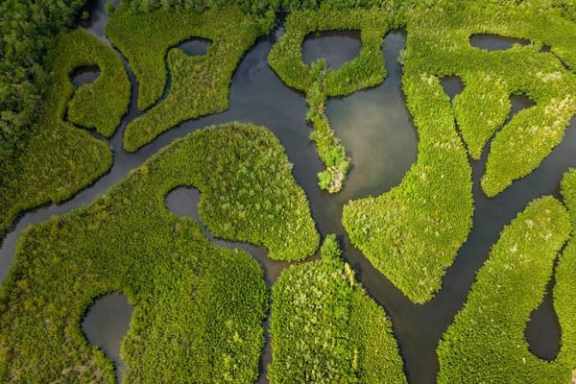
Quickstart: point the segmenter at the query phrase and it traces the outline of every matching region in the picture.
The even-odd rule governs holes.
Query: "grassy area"
[[[546,1],[528,1],[518,5],[513,3],[464,1],[460,2],[446,2],[445,6],[408,13],[408,43],[412,64],[422,71],[439,76],[459,75],[465,83],[465,90],[454,101],[458,123],[472,158],[478,159],[489,140],[494,136],[488,157],[487,169],[481,185],[488,196],[496,196],[514,181],[531,173],[563,138],[565,128],[576,111],[576,78],[572,72],[576,63],[576,55],[571,47],[576,35],[576,24],[569,22]],[[516,46],[507,50],[490,52],[470,46],[469,37],[477,32],[531,40],[533,44],[526,46]],[[535,102],[535,106],[521,112],[503,127],[510,109],[509,97],[515,94],[525,94]],[[541,52],[543,45],[551,46],[551,52]]]
[[[310,136],[317,148],[318,154],[326,169],[318,173],[318,181],[320,188],[330,193],[337,193],[342,189],[344,181],[350,167],[350,160],[347,155],[344,146],[331,128],[330,123],[325,113],[325,105],[326,97],[324,91],[324,80],[325,76],[324,63],[319,61],[314,67],[317,79],[307,92],[306,99],[309,109],[306,117],[315,129]]]
[[[112,41],[124,54],[132,66],[139,83],[138,105],[140,109],[151,108],[128,125],[124,139],[124,147],[129,151],[134,151],[151,141],[163,132],[186,120],[213,113],[224,111],[229,106],[229,89],[232,76],[242,56],[254,43],[258,37],[269,31],[273,20],[273,14],[263,17],[246,15],[236,8],[228,8],[206,11],[202,13],[182,12],[161,9],[150,13],[135,13],[127,5],[116,10],[107,27],[107,33]],[[211,41],[207,54],[200,56],[189,56],[181,49],[172,49],[180,43],[192,37],[200,37]],[[161,100],[167,78],[167,69],[171,76],[169,93]]]
[[[574,309],[574,303],[576,299],[576,280],[575,276],[576,264],[576,170],[572,169],[564,175],[561,185],[562,196],[569,213],[572,224],[572,230],[571,237],[559,259],[556,267],[555,276],[556,281],[554,289],[554,308],[559,320],[562,335],[560,352],[557,358],[557,363],[567,366],[567,369],[573,368],[573,382],[576,375],[576,330],[574,326],[576,323],[576,313]]]
[[[49,60],[53,69],[51,83],[41,116],[25,150],[17,162],[6,164],[3,168],[4,179],[0,186],[0,235],[8,228],[19,213],[46,203],[63,201],[88,185],[108,170],[112,163],[111,153],[106,143],[97,140],[87,132],[74,126],[66,121],[66,113],[69,102],[76,121],[85,126],[97,128],[99,132],[110,136],[128,106],[130,87],[121,62],[108,47],[86,32],[79,30],[60,35],[55,50],[51,52]],[[93,83],[75,90],[69,76],[76,67],[97,64],[101,71],[99,78]]]
[[[557,310],[562,328],[562,349],[557,359],[552,362],[540,360],[530,352],[523,333],[531,313],[541,303],[548,283],[554,270],[554,260],[572,231],[568,213],[559,201],[551,197],[543,197],[533,202],[504,229],[499,240],[492,249],[488,260],[479,272],[465,305],[443,337],[438,349],[440,367],[438,383],[564,383],[571,382],[573,369],[576,365],[574,326],[574,269],[576,254],[573,244],[562,254],[558,267],[557,282],[554,292],[554,305]]]
[[[113,50],[105,48],[101,43],[83,31],[79,30],[67,35],[66,52],[61,54],[73,58],[74,62],[68,64],[68,67],[96,64],[100,71],[100,75],[94,82],[81,86],[75,90],[68,106],[68,120],[79,126],[95,130],[104,137],[112,137],[120,123],[121,119],[127,110],[130,96],[130,82],[120,59]]]
[[[324,108],[327,97],[348,95],[362,89],[380,84],[387,75],[381,46],[383,37],[390,28],[390,18],[379,9],[361,10],[339,10],[323,9],[318,11],[296,11],[289,14],[286,20],[286,32],[270,52],[269,63],[285,84],[306,94],[309,108],[307,119],[314,128],[311,139],[315,142],[319,156],[326,169],[318,174],[320,188],[331,193],[339,192],[350,167],[350,161],[342,144],[333,131],[325,114]],[[310,65],[304,64],[302,56],[302,45],[306,37],[311,33],[332,30],[361,30],[362,48],[358,56],[338,69],[328,70],[323,59]]]
[[[417,161],[407,173],[401,184],[383,195],[352,201],[345,205],[343,213],[343,223],[352,243],[363,252],[373,265],[414,302],[423,303],[431,299],[440,288],[445,269],[452,263],[460,247],[466,239],[471,228],[473,210],[471,172],[467,159],[466,151],[457,134],[449,101],[436,77],[430,75],[414,73],[415,69],[410,67],[410,57],[406,56],[406,73],[403,79],[403,88],[406,94],[408,107],[414,119],[419,138]]]
[[[328,235],[321,249],[321,260],[290,267],[280,277],[273,287],[273,298],[271,328],[273,359],[268,371],[270,382],[274,384],[290,383],[406,383],[402,361],[391,328],[391,324],[382,308],[369,298],[357,281],[350,266],[341,259],[341,251],[334,235]]]
[[[0,3],[0,45],[1,49],[0,60],[0,138],[0,178],[4,178],[3,168],[7,162],[11,162],[21,154],[31,133],[33,123],[38,121],[40,108],[46,97],[49,79],[50,66],[46,57],[46,52],[53,47],[58,34],[66,29],[84,4],[84,0],[74,0],[31,2],[23,2],[19,0],[5,0]]]
[[[123,341],[121,355],[128,368],[124,380],[129,383],[187,382],[220,383],[253,383],[257,375],[259,358],[263,344],[262,326],[268,295],[260,266],[244,251],[220,248],[211,244],[204,236],[200,225],[191,219],[174,216],[165,206],[165,195],[178,185],[193,185],[201,191],[200,216],[214,233],[237,240],[246,240],[267,246],[273,258],[290,259],[301,258],[314,252],[318,241],[303,192],[294,182],[285,154],[274,136],[265,129],[247,125],[230,124],[196,132],[166,148],[89,206],[29,228],[19,240],[15,263],[3,285],[0,301],[0,380],[5,383],[90,382],[113,382],[112,366],[100,351],[88,345],[80,331],[80,319],[94,298],[112,291],[124,292],[135,309],[128,334]]]

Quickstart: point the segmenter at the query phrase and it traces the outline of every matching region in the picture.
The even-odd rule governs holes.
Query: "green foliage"
[[[318,154],[326,169],[318,174],[319,186],[330,193],[338,193],[342,188],[344,180],[350,168],[350,161],[347,155],[344,147],[331,128],[329,121],[325,113],[325,104],[326,96],[324,92],[324,71],[325,63],[321,61],[313,65],[316,75],[316,79],[308,91],[306,99],[309,109],[306,118],[312,125],[314,129],[310,136],[316,145]]]
[[[554,303],[562,329],[562,346],[559,356],[552,362],[540,360],[530,352],[524,336],[524,330],[532,312],[541,303],[548,283],[554,270],[554,261],[564,242],[568,239],[571,229],[568,213],[558,201],[551,197],[544,197],[533,202],[504,229],[499,240],[492,249],[488,260],[479,272],[465,305],[443,337],[438,350],[440,369],[437,383],[508,383],[512,384],[543,383],[569,383],[572,378],[572,371],[576,363],[576,338],[573,331],[576,318],[574,311],[575,288],[574,269],[576,262],[576,249],[573,242],[562,254],[557,269]]]
[[[298,260],[314,253],[319,244],[319,237],[313,222],[306,197],[303,191],[295,182],[291,172],[292,168],[279,141],[268,130],[254,126],[235,123],[219,129],[206,130],[198,133],[195,140],[180,142],[174,146],[168,160],[163,160],[172,167],[185,170],[197,163],[205,165],[195,170],[187,183],[199,189],[202,194],[199,209],[202,220],[215,235],[222,238],[265,246],[268,250],[268,257],[274,260]],[[179,184],[173,183],[172,188],[182,184],[180,179]],[[166,169],[165,177],[169,178],[170,173]]]
[[[391,324],[383,310],[368,297],[356,280],[350,266],[342,261],[338,244],[334,235],[328,235],[321,249],[321,260],[290,267],[284,271],[273,287],[273,297],[271,325],[273,358],[268,370],[270,383],[274,384],[289,383],[376,383],[380,384],[406,383],[401,360],[391,328]]]
[[[229,107],[229,88],[232,75],[241,57],[257,38],[269,30],[273,17],[258,17],[245,15],[238,8],[228,8],[217,10],[210,10],[203,13],[176,12],[169,10],[159,10],[146,14],[133,13],[125,6],[118,9],[108,24],[107,33],[131,63],[139,83],[139,95],[138,104],[140,109],[151,107],[145,114],[130,123],[125,132],[124,145],[127,150],[134,151],[151,141],[160,134],[183,121],[204,115],[223,111]],[[205,56],[188,56],[183,50],[171,48],[191,37],[202,37],[212,42]],[[171,77],[169,93],[164,99],[158,100],[162,95],[167,78],[166,67],[170,71]],[[157,99],[159,104],[153,105]]]
[[[576,169],[570,169],[564,176],[562,180],[561,187],[561,191],[564,202],[571,214],[576,214]]]
[[[49,61],[53,71],[43,110],[25,151],[16,162],[10,163],[3,169],[5,176],[0,184],[0,235],[6,230],[19,212],[50,202],[61,202],[88,185],[108,170],[112,163],[111,153],[106,143],[97,140],[87,132],[78,128],[66,121],[66,113],[69,102],[71,107],[70,113],[77,121],[88,127],[95,127],[102,133],[108,135],[112,134],[128,106],[130,90],[130,86],[121,62],[108,47],[86,32],[78,30],[74,32],[63,34],[59,37],[57,46],[50,54]],[[101,71],[99,78],[93,83],[75,90],[70,79],[70,74],[76,67],[97,64]]]
[[[63,0],[58,2],[46,0],[37,1],[3,0],[0,5],[0,162],[6,163],[19,155],[31,133],[31,124],[37,119],[40,102],[45,94],[44,90],[48,84],[48,74],[45,65],[45,52],[52,47],[55,36],[67,26],[84,3],[82,0]],[[3,177],[4,165],[0,171],[0,177]]]
[[[112,291],[124,292],[135,309],[129,331],[122,344],[121,353],[126,366],[125,383],[193,382],[212,383],[253,383],[257,376],[259,358],[263,344],[262,324],[268,297],[260,266],[244,251],[220,248],[211,244],[204,236],[200,225],[189,218],[178,218],[165,207],[165,195],[178,185],[193,185],[201,191],[200,216],[216,235],[262,244],[270,248],[270,258],[295,259],[314,252],[318,241],[303,192],[295,184],[285,155],[277,140],[265,129],[247,125],[231,124],[195,132],[166,148],[89,206],[32,227],[19,239],[15,263],[4,285],[0,301],[0,370],[3,383],[92,382],[114,383],[112,367],[99,350],[87,344],[79,329],[80,321],[89,303],[96,297]]]
[[[325,102],[328,96],[343,96],[371,86],[379,85],[384,79],[386,74],[381,46],[382,40],[389,27],[389,18],[379,9],[345,11],[323,9],[319,11],[296,11],[289,14],[286,21],[286,32],[277,44],[273,46],[269,56],[270,65],[287,85],[298,90],[305,92],[309,110],[307,118],[314,128],[311,138],[316,145],[319,157],[326,168],[318,174],[319,186],[330,193],[336,193],[340,191],[350,167],[350,161],[342,144],[333,131],[325,113]],[[362,46],[359,56],[335,70],[328,71],[323,59],[308,66],[302,62],[302,45],[305,37],[313,32],[335,30],[361,30]]]
[[[436,77],[410,70],[406,70],[403,80],[403,86],[409,109],[414,119],[419,137],[417,161],[407,173],[400,185],[377,197],[369,197],[347,203],[343,212],[343,224],[353,244],[363,252],[374,266],[414,302],[423,303],[431,299],[440,288],[444,271],[453,261],[460,247],[466,239],[472,224],[471,218],[473,210],[471,172],[464,147],[457,134],[449,101]],[[406,68],[410,69],[411,55],[406,55]]]
[[[409,49],[413,67],[437,76],[458,75],[465,81],[465,91],[455,99],[456,116],[472,158],[479,158],[485,145],[505,122],[510,109],[509,96],[516,94],[524,94],[530,97],[537,105],[519,113],[496,134],[490,148],[486,171],[481,183],[487,196],[496,196],[514,181],[531,173],[562,139],[564,132],[576,110],[576,78],[572,71],[576,64],[573,42],[576,37],[576,24],[568,21],[545,0],[531,0],[517,4],[499,1],[476,2],[472,1],[458,2],[445,1],[445,6],[424,11],[415,10],[408,15]],[[516,46],[507,50],[490,52],[470,46],[469,37],[477,32],[532,40],[532,45]],[[551,47],[551,52],[540,52],[544,43]]]
[[[565,129],[576,110],[574,74],[563,65],[573,68],[575,62],[574,50],[569,48],[576,37],[576,24],[568,22],[560,13],[543,0],[534,0],[519,4],[501,1],[461,1],[439,0],[433,8],[423,4],[410,8],[405,14],[408,33],[407,49],[403,55],[404,73],[403,85],[409,107],[419,134],[419,160],[406,175],[401,185],[379,197],[371,197],[350,203],[344,209],[343,221],[352,241],[378,269],[415,302],[426,302],[439,289],[444,271],[452,262],[461,244],[465,241],[471,225],[472,203],[469,167],[463,147],[452,123],[452,112],[436,78],[451,75],[461,76],[465,83],[465,91],[454,100],[454,111],[465,142],[473,158],[479,158],[486,143],[504,123],[510,109],[510,94],[526,94],[535,102],[535,106],[520,112],[496,134],[491,146],[482,186],[488,196],[496,196],[516,179],[529,175],[562,139]],[[502,51],[488,52],[471,46],[469,39],[473,33],[489,33],[533,40],[532,45]],[[540,52],[543,44],[551,46],[551,52]]]
[[[120,123],[122,116],[126,113],[130,97],[130,83],[121,61],[117,55],[111,49],[107,49],[97,40],[91,37],[85,32],[79,30],[68,35],[66,45],[67,52],[63,54],[74,59],[74,63],[70,63],[67,67],[97,64],[100,71],[99,77],[92,83],[80,86],[75,92],[68,106],[68,119],[73,123],[86,128],[93,128],[102,135],[110,138],[115,132]]]
[[[267,11],[278,10],[283,10],[292,11],[306,9],[339,9],[362,8],[373,8],[378,7],[384,9],[391,9],[396,6],[401,6],[407,3],[411,4],[422,0],[310,0],[183,0],[130,0],[131,8],[134,12],[146,13],[161,8],[165,9],[192,10],[196,12],[214,8],[224,8],[230,6],[236,6],[241,8],[245,12],[249,13],[262,14]]]
[[[316,32],[335,30],[356,30],[361,31],[362,46],[359,55],[339,68],[326,72],[324,78],[323,92],[326,97],[348,95],[364,88],[375,86],[383,82],[386,72],[381,46],[384,36],[391,26],[391,17],[378,9],[340,11],[324,9],[319,11],[297,11],[290,13],[286,19],[285,33],[282,37],[273,47],[269,56],[269,63],[284,83],[293,88],[307,93],[317,80],[318,74],[317,64],[306,65],[302,58],[302,45],[305,38],[310,34]]]

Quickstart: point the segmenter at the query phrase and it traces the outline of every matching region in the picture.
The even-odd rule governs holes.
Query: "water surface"
[[[525,46],[530,44],[530,40],[510,37],[501,36],[494,34],[474,34],[470,36],[470,44],[474,47],[490,51],[506,50],[511,48],[516,45]]]
[[[383,50],[389,74],[383,85],[340,99],[330,99],[327,104],[328,118],[352,157],[354,165],[341,194],[330,195],[318,189],[316,175],[323,167],[309,138],[311,128],[305,122],[306,104],[302,95],[284,86],[267,64],[267,57],[271,47],[283,31],[279,27],[270,37],[261,39],[245,56],[235,74],[231,86],[230,109],[223,113],[185,122],[166,132],[153,142],[135,153],[127,153],[122,150],[121,137],[127,123],[139,114],[136,108],[137,84],[130,72],[133,88],[131,107],[118,132],[109,143],[114,155],[114,165],[108,174],[64,204],[43,207],[23,215],[3,243],[0,252],[0,277],[4,276],[14,254],[16,240],[25,226],[46,221],[52,214],[61,214],[90,203],[159,150],[174,140],[204,126],[235,121],[253,122],[270,128],[285,147],[289,159],[294,165],[294,176],[307,194],[318,229],[323,234],[336,233],[342,241],[346,258],[352,265],[370,296],[383,306],[392,319],[410,383],[425,384],[434,383],[438,365],[435,351],[440,338],[462,305],[478,271],[503,228],[532,200],[543,195],[556,193],[562,175],[570,166],[576,166],[576,123],[572,122],[563,141],[533,174],[515,183],[496,198],[489,199],[481,192],[479,181],[484,169],[488,147],[481,161],[472,161],[475,201],[474,228],[445,277],[442,290],[434,300],[424,305],[413,305],[349,243],[341,224],[342,206],[349,200],[382,193],[397,185],[416,158],[417,135],[404,104],[401,88],[401,69],[397,59],[406,39],[401,32],[393,32],[386,37]],[[548,296],[535,314],[527,332],[533,352],[544,353],[556,349],[554,324],[548,320],[554,314]],[[271,285],[285,265],[268,261],[262,248],[240,243],[227,242],[211,237],[217,245],[245,249],[257,259],[265,272],[267,284]],[[197,217],[197,195],[189,188],[174,191],[167,196],[166,204],[177,214]],[[351,43],[346,36],[343,41],[333,40],[325,56],[334,56],[336,63],[351,60]],[[122,314],[109,318],[107,324],[114,328],[118,343],[125,327]],[[87,335],[103,331],[103,324],[86,320],[83,327]],[[266,383],[264,366],[270,361],[271,352],[268,342],[261,364],[262,371],[259,383]],[[115,312],[100,306],[94,306],[88,316],[102,316]],[[534,324],[541,324],[546,336],[532,336]],[[459,91],[457,83],[446,87]],[[99,342],[88,336],[92,343]]]
[[[82,323],[82,329],[88,340],[91,344],[98,347],[103,351],[105,355],[113,361],[115,365],[118,383],[120,382],[121,376],[125,367],[120,357],[120,346],[122,339],[127,333],[133,309],[124,295],[116,293],[98,298],[88,310],[86,315]]]
[[[329,68],[335,69],[358,56],[361,46],[360,31],[325,31],[323,32],[315,32],[310,34],[304,39],[303,46],[303,50],[302,54],[304,63],[311,64],[320,59],[324,59]]]

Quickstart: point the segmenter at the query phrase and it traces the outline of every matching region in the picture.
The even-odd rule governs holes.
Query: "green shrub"
[[[229,88],[232,75],[241,57],[257,38],[267,32],[271,25],[273,15],[266,17],[247,16],[235,8],[205,11],[201,13],[178,12],[162,10],[142,14],[131,12],[127,5],[118,9],[108,24],[107,32],[112,41],[123,53],[131,63],[139,83],[139,94],[138,105],[140,109],[150,108],[141,116],[129,123],[124,136],[124,147],[129,151],[134,151],[151,141],[163,132],[183,121],[204,115],[223,111],[229,107]],[[176,45],[192,37],[199,37],[211,40],[207,55],[188,57],[181,49],[171,49]],[[158,100],[162,95],[166,81],[166,67],[170,71],[171,79],[169,93],[164,99]]]
[[[554,259],[569,236],[571,227],[568,214],[560,202],[551,197],[543,197],[533,202],[504,229],[499,240],[492,249],[488,260],[481,269],[464,306],[444,335],[438,349],[440,368],[437,383],[519,383],[569,383],[572,378],[572,372],[576,364],[574,328],[575,315],[573,305],[575,297],[574,268],[576,261],[576,249],[572,243],[561,256],[557,271],[554,301],[562,329],[562,348],[558,357],[552,362],[541,360],[530,352],[524,335],[524,331],[531,314],[542,301],[548,283],[554,270]]]
[[[568,22],[547,0],[524,1],[519,5],[512,2],[490,1],[483,2],[467,1],[460,2],[444,1],[445,5],[423,11],[417,8],[408,14],[408,49],[412,67],[437,76],[457,75],[465,81],[465,91],[455,99],[456,116],[464,139],[473,158],[479,158],[485,145],[505,122],[510,109],[509,96],[516,94],[525,94],[535,102],[536,106],[520,112],[496,134],[491,145],[485,174],[482,180],[482,187],[488,196],[496,196],[514,181],[531,173],[561,141],[565,130],[576,111],[576,76],[563,65],[573,69],[576,64],[576,54],[572,48],[576,33],[576,23]],[[470,46],[469,37],[477,32],[532,40],[532,45],[516,46],[507,50],[490,52]],[[540,52],[543,43],[551,47],[551,52]]]
[[[109,169],[112,164],[112,156],[107,144],[94,138],[87,132],[78,128],[66,121],[66,111],[69,104],[75,121],[89,127],[96,127],[99,132],[106,135],[112,134],[128,106],[130,91],[130,86],[121,62],[108,47],[86,32],[80,30],[60,35],[56,48],[51,52],[49,61],[53,70],[50,87],[41,115],[24,153],[20,156],[17,162],[8,163],[3,170],[6,177],[0,185],[0,235],[9,227],[18,213],[50,202],[57,203],[69,198],[83,188],[87,186]],[[76,92],[70,80],[70,74],[76,67],[97,64],[102,72],[99,77],[93,84],[82,86]]]
[[[85,2],[80,0],[38,1],[4,0],[0,4],[0,163],[14,162],[22,152],[31,133],[32,123],[38,121],[40,107],[46,98],[50,67],[46,59],[46,52],[53,47],[56,35],[67,28]],[[0,170],[0,177],[8,179],[10,175],[4,176],[4,165]]]
[[[384,36],[390,27],[390,17],[379,9],[361,10],[340,10],[322,9],[318,11],[296,11],[289,14],[286,21],[286,32],[277,44],[273,46],[269,56],[269,63],[281,79],[289,86],[306,93],[306,97],[309,108],[307,119],[314,128],[311,138],[316,145],[319,157],[326,168],[318,174],[320,188],[333,194],[340,191],[350,167],[350,161],[342,144],[333,131],[324,110],[327,96],[342,96],[353,93],[361,89],[377,85],[384,80],[386,73],[381,46]],[[302,62],[302,44],[307,35],[317,31],[340,30],[361,30],[362,47],[359,56],[335,70],[328,71],[323,59],[308,66]]]
[[[379,383],[406,383],[402,361],[391,328],[391,324],[383,310],[368,297],[356,280],[350,266],[343,262],[335,235],[328,235],[321,249],[321,260],[290,267],[284,271],[273,287],[271,328],[273,359],[268,371],[270,384],[291,383]]]
[[[80,330],[82,316],[94,298],[112,291],[124,292],[135,309],[128,334],[122,342],[121,355],[126,367],[124,383],[188,382],[221,383],[254,383],[263,344],[262,324],[267,305],[268,295],[260,265],[243,251],[216,247],[205,238],[200,225],[189,218],[176,217],[165,205],[165,195],[178,185],[193,185],[201,191],[200,217],[217,236],[263,244],[270,249],[270,258],[283,259],[301,258],[315,251],[318,240],[303,192],[294,182],[286,156],[276,138],[265,129],[248,125],[231,124],[197,131],[167,147],[87,207],[30,227],[19,240],[15,262],[3,286],[0,299],[0,380],[5,383],[90,382],[114,383],[112,365],[97,348],[88,345]]]
[[[445,269],[451,265],[460,247],[466,239],[471,228],[473,208],[471,173],[464,146],[458,137],[449,100],[436,77],[414,71],[404,72],[403,87],[409,108],[418,132],[418,159],[405,176],[400,185],[377,197],[369,197],[349,202],[345,205],[343,213],[343,224],[353,244],[360,249],[376,269],[381,272],[411,300],[417,303],[423,303],[431,299],[440,288]],[[408,66],[411,59],[408,55],[406,61]]]

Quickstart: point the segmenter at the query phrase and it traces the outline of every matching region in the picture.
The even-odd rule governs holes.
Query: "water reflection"
[[[320,59],[325,59],[328,67],[334,69],[339,67],[358,56],[361,46],[360,33],[357,31],[326,31],[324,32],[316,32],[309,35],[305,38],[303,45],[303,61],[307,64],[311,64]]]
[[[184,216],[193,218],[195,221],[199,222],[198,204],[200,200],[200,192],[195,188],[181,186],[171,191],[166,195],[166,205],[170,211],[179,216]]]
[[[384,52],[388,74],[383,84],[375,88],[358,92],[348,97],[331,99],[327,102],[327,115],[337,136],[341,138],[349,155],[352,159],[353,168],[346,182],[344,191],[336,199],[343,203],[352,198],[356,198],[370,194],[377,195],[400,183],[404,175],[416,160],[417,154],[417,135],[409,114],[401,87],[402,68],[398,60],[400,53],[404,46],[404,35],[400,32],[391,32],[384,40]]]
[[[445,92],[449,97],[452,101],[456,96],[462,92],[464,88],[464,84],[460,77],[456,76],[447,76],[440,79],[441,84]]]
[[[553,300],[553,292],[555,279],[551,278],[547,287],[547,291],[541,304],[531,314],[530,319],[525,330],[525,337],[529,345],[529,350],[536,356],[544,360],[549,361],[554,360],[560,351],[561,343],[561,330],[558,317],[554,309]]]
[[[206,55],[209,48],[211,44],[211,40],[200,38],[192,38],[181,43],[176,47],[181,49],[189,56],[197,56]]]
[[[75,68],[70,75],[70,78],[75,87],[80,87],[80,86],[94,82],[98,78],[100,74],[100,70],[98,66],[94,65],[87,66],[83,66]]]
[[[120,357],[120,346],[122,339],[127,333],[132,313],[132,307],[128,302],[127,298],[122,294],[114,293],[97,299],[89,309],[82,323],[82,329],[90,344],[99,347],[104,353],[109,358],[114,362],[117,376],[117,382],[120,382],[122,373],[125,367]]]
[[[515,45],[525,46],[530,44],[530,40],[502,36],[494,34],[474,34],[470,36],[470,42],[471,46],[482,49],[490,51],[506,50],[511,48]]]

